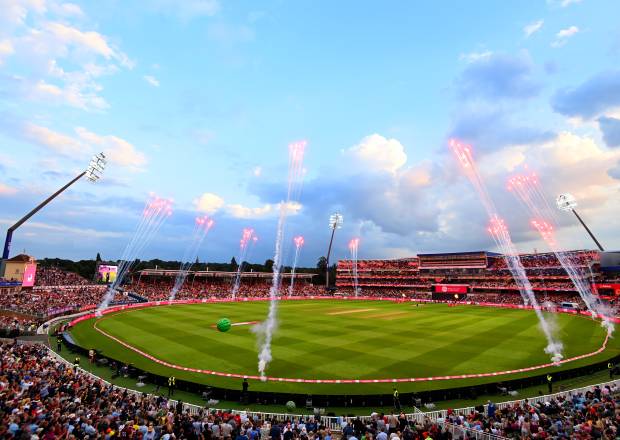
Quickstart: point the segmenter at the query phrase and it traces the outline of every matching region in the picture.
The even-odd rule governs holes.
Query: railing
[[[457,425],[442,421],[436,422],[441,427],[443,432],[448,432],[452,434],[452,439],[457,440],[461,439],[466,440],[500,440],[507,439],[509,438],[490,433],[481,431],[474,429],[468,428],[461,425]]]
[[[593,391],[596,386],[602,388],[607,385],[611,386],[613,385],[620,386],[620,380],[613,380],[610,381],[578,388],[545,395],[503,402],[495,404],[496,410],[500,410],[513,407],[517,405],[521,406],[527,401],[528,404],[532,405],[562,398],[566,398],[578,394],[584,394],[589,391]],[[428,417],[434,420],[442,419],[446,418],[448,414],[448,410],[437,410],[423,413]],[[474,407],[467,407],[452,410],[453,414],[466,416],[476,411]],[[484,414],[488,415],[488,404],[484,404]]]

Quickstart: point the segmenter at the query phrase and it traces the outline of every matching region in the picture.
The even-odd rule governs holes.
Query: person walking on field
[[[546,376],[548,388],[548,394],[552,394],[552,379],[553,379],[552,375],[549,374]]]
[[[400,412],[401,408],[401,406],[399,398],[399,393],[398,391],[394,386],[393,391],[393,401],[394,407],[397,412]]]
[[[246,377],[243,381],[242,384],[242,403],[244,404],[248,404],[249,399],[248,396],[248,392],[249,384]]]
[[[170,376],[168,379],[168,397],[170,397],[174,395],[174,389],[176,384],[176,380],[174,376]]]

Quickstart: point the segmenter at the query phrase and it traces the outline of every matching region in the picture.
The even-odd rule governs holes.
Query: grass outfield
[[[535,314],[531,311],[465,306],[450,307],[440,304],[415,305],[385,301],[354,301],[318,300],[314,301],[284,301],[279,304],[280,325],[273,342],[273,360],[267,372],[268,376],[311,379],[367,379],[400,378],[483,373],[527,367],[550,362],[543,350],[546,343],[539,329]],[[239,389],[240,380],[183,371],[165,367],[143,357],[96,331],[93,326],[96,320],[98,328],[159,359],[182,366],[255,376],[257,360],[256,338],[249,325],[235,326],[227,333],[221,333],[212,327],[219,318],[228,317],[233,322],[262,320],[266,315],[268,302],[250,302],[162,306],[121,312],[79,323],[72,331],[74,339],[83,347],[100,349],[106,356],[132,363],[139,368],[167,376],[173,374],[178,378],[223,387]],[[546,315],[554,320],[565,349],[565,358],[595,351],[602,345],[605,333],[598,323],[586,318],[564,314]],[[620,353],[620,345],[616,338],[609,341],[607,350],[600,355],[535,372],[485,378],[399,383],[397,388],[402,392],[456,387],[521,377],[580,366],[604,360]],[[358,394],[391,393],[392,384],[313,384],[251,381],[251,390],[321,394]]]

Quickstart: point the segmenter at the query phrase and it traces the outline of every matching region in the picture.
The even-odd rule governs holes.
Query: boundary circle
[[[309,379],[265,376],[231,373],[182,366],[165,361],[145,352],[118,338],[102,330],[97,327],[98,319],[92,325],[96,331],[126,348],[156,363],[173,369],[201,374],[230,378],[245,378],[254,380],[319,384],[355,384],[421,382],[492,377],[507,375],[532,371],[560,365],[598,355],[606,349],[610,335],[607,333],[602,345],[595,351],[564,359],[555,363],[551,362],[518,369],[490,372],[455,375],[404,378],[354,379]],[[245,298],[240,300],[222,299],[213,299],[166,301],[159,301],[113,307],[100,312],[86,314],[70,322],[71,327],[78,323],[92,318],[101,318],[102,315],[135,309],[181,304],[220,303],[225,302],[269,301],[267,298]],[[321,296],[321,297],[280,298],[279,300],[311,300],[315,299],[364,300],[382,300],[404,302],[425,302],[425,301],[394,298],[370,297],[348,297],[338,298]],[[505,308],[534,309],[530,306],[516,306],[508,307],[504,304],[484,303],[465,303],[462,305],[474,305],[491,307],[496,306]],[[555,313],[584,314],[589,315],[589,313],[579,313],[573,310],[559,309]]]

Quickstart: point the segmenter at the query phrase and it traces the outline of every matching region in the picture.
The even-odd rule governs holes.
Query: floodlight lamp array
[[[106,156],[102,152],[92,157],[86,172],[86,177],[90,182],[95,183],[101,178],[107,162]]]

